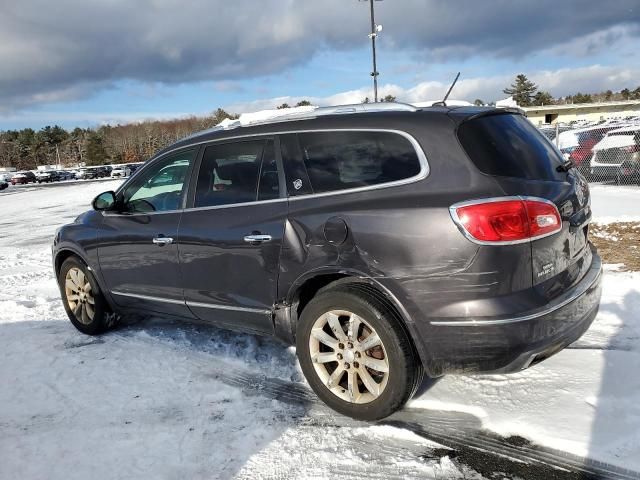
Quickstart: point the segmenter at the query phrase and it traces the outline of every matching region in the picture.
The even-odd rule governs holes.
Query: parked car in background
[[[640,161],[640,126],[634,126],[630,127],[625,127],[609,131],[600,142],[593,147],[594,154],[591,163],[590,174],[598,178],[605,179],[619,179],[618,174],[621,170],[622,165],[626,163],[632,165]]]
[[[111,167],[109,166],[101,166],[99,167],[95,167],[96,175],[97,178],[105,178],[110,176],[111,171]]]
[[[0,173],[0,181],[4,181],[5,183],[9,183],[11,182],[11,178],[13,175],[13,173]]]
[[[60,181],[64,181],[74,179],[76,175],[69,171],[65,170],[58,170],[56,172]]]
[[[77,170],[76,177],[78,179],[93,179],[97,178],[97,172],[95,169],[83,167]]]
[[[122,178],[127,177],[131,175],[131,171],[129,167],[127,166],[117,166],[112,168],[111,174],[111,178]]]
[[[44,171],[40,170],[35,173],[36,177],[38,183],[48,183],[61,180],[60,176],[57,171],[53,170],[48,170]]]
[[[544,124],[539,127],[539,130],[550,140],[555,141],[556,135],[557,133],[560,134],[573,128],[564,124],[559,125],[551,124]]]
[[[30,171],[21,171],[14,174],[11,178],[11,183],[14,185],[21,184],[36,183],[37,179],[34,173]]]
[[[540,362],[577,340],[589,327],[599,310],[602,262],[587,238],[591,216],[589,186],[582,176],[518,110],[440,106],[420,108],[402,104],[386,103],[317,109],[309,114],[197,134],[162,150],[116,190],[97,195],[90,210],[56,232],[53,247],[53,262],[64,308],[74,327],[89,335],[108,330],[120,313],[168,314],[276,337],[295,344],[302,371],[316,394],[335,410],[359,419],[376,421],[402,407],[420,386],[424,376],[489,372],[518,372]]]
[[[640,161],[636,160],[625,160],[620,166],[616,175],[616,183],[622,185],[628,185],[634,183],[640,184]]]
[[[572,161],[584,176],[589,176],[591,172],[591,159],[593,155],[593,147],[604,138],[607,133],[616,127],[592,126],[589,127],[566,131],[559,134],[558,141],[558,147],[566,158]]]
[[[134,164],[130,164],[129,166],[130,170],[130,174],[132,175],[145,163],[136,163]]]

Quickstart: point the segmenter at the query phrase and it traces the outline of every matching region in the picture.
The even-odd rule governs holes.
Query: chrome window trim
[[[186,208],[181,211],[185,212],[197,211],[214,210],[224,208],[230,208],[244,206],[248,206],[264,204],[286,202],[290,199],[287,198],[276,198],[278,199],[259,200],[247,202],[228,204],[209,206],[196,207],[192,207]]]
[[[229,141],[247,139],[257,137],[271,137],[279,135],[302,133],[343,132],[382,132],[400,135],[409,141],[417,155],[421,170],[415,176],[400,180],[362,187],[326,192],[308,194],[275,199],[238,203],[214,206],[198,207],[193,207],[177,210],[158,212],[123,214],[111,214],[128,216],[145,215],[154,215],[168,213],[226,208],[231,208],[246,205],[246,206],[283,201],[304,199],[352,193],[411,184],[426,178],[430,172],[430,166],[427,158],[418,141],[410,134],[401,130],[377,128],[326,128],[322,129],[297,129],[239,135],[217,139],[204,140],[181,146],[165,152],[159,157],[149,160],[153,162],[177,151],[201,145],[213,146],[218,143],[225,143]],[[126,182],[115,192],[118,193],[125,186]]]
[[[243,307],[236,307],[232,306],[208,303],[196,302],[181,300],[164,298],[140,294],[136,294],[112,290],[111,294],[118,296],[122,296],[144,300],[181,305],[184,305],[188,307],[203,308],[236,311],[254,313],[258,313],[268,315],[272,314],[271,310]]]
[[[602,262],[599,257],[595,256],[589,271],[585,276],[580,285],[576,286],[574,291],[562,296],[553,303],[534,313],[526,315],[504,319],[486,320],[463,320],[441,321],[431,321],[430,324],[436,326],[488,326],[509,324],[532,320],[547,315],[556,311],[574,301],[588,291],[600,278],[602,274]]]
[[[141,213],[142,212],[130,213],[109,213],[102,210],[102,214],[108,216],[128,217],[135,216],[140,216],[155,215],[198,211],[213,210],[223,208],[230,208],[244,206],[249,206],[262,204],[286,202],[290,199],[286,198],[276,198],[278,199],[261,200],[239,203],[212,206],[198,207],[193,207],[177,210],[172,210]]]
[[[317,197],[324,197],[334,195],[339,195],[393,187],[409,184],[419,181],[427,177],[430,172],[430,167],[426,156],[422,148],[416,139],[411,135],[404,131],[392,129],[368,128],[345,128],[341,129],[330,129],[300,130],[293,132],[284,132],[281,134],[296,133],[340,132],[378,132],[391,133],[402,136],[412,145],[418,159],[420,166],[420,171],[414,176],[399,180],[366,186],[334,191],[316,193],[312,193],[287,197],[293,201]]]
[[[519,244],[528,243],[557,234],[562,230],[562,217],[556,204],[549,200],[544,198],[531,196],[504,196],[500,197],[491,197],[459,202],[454,204],[449,207],[450,216],[462,234],[470,241],[476,244],[491,246],[514,245]],[[492,203],[513,200],[529,200],[536,201],[548,204],[554,207],[557,212],[561,220],[561,224],[557,230],[541,235],[520,240],[504,241],[487,241],[479,240],[472,236],[464,227],[457,213],[456,208],[485,203]]]

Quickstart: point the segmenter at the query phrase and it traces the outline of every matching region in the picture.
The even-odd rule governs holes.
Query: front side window
[[[387,183],[410,178],[419,174],[421,167],[416,151],[410,141],[403,136],[392,132],[366,131],[334,131],[330,132],[298,133],[304,164],[314,193],[330,192]]]
[[[180,208],[186,185],[186,179],[190,164],[194,159],[196,150],[188,150],[168,157],[157,162],[140,176],[135,178],[134,182],[125,189],[123,197],[123,211],[130,213],[143,213],[175,210]]]
[[[206,147],[198,175],[194,207],[207,207],[252,202],[258,199],[270,199],[279,197],[278,182],[278,176],[273,145],[273,141],[256,140],[214,145]]]

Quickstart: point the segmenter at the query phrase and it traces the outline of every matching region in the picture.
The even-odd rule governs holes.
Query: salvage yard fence
[[[631,116],[594,123],[582,122],[573,122],[569,124],[561,124],[545,125],[540,127],[541,132],[556,145],[566,159],[571,161],[590,182],[595,182],[624,185],[640,185],[640,116]]]

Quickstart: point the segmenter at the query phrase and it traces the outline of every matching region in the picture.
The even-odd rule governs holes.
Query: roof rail
[[[315,116],[328,115],[347,113],[382,112],[383,111],[397,111],[414,112],[419,109],[414,106],[409,104],[397,102],[378,102],[376,103],[367,103],[344,105],[325,107],[319,107],[313,112]]]
[[[295,120],[310,119],[330,115],[350,114],[372,112],[397,111],[414,112],[419,109],[414,106],[409,104],[392,102],[382,102],[378,103],[353,104],[323,107],[307,107],[303,110],[293,111],[289,112],[281,110],[269,110],[241,115],[236,121],[228,122],[220,126],[226,129],[236,128],[240,126],[259,125]]]
[[[415,112],[420,109],[413,105],[399,102],[380,102],[376,103],[351,104],[325,107],[295,107],[290,109],[272,110],[266,110],[258,112],[243,114],[236,120],[232,120],[226,119],[214,127],[201,131],[195,133],[184,138],[186,139],[205,134],[225,130],[229,130],[244,126],[248,126],[261,125],[296,120],[309,119],[330,115],[353,114],[357,113],[378,112],[390,112],[394,111],[409,112]]]

